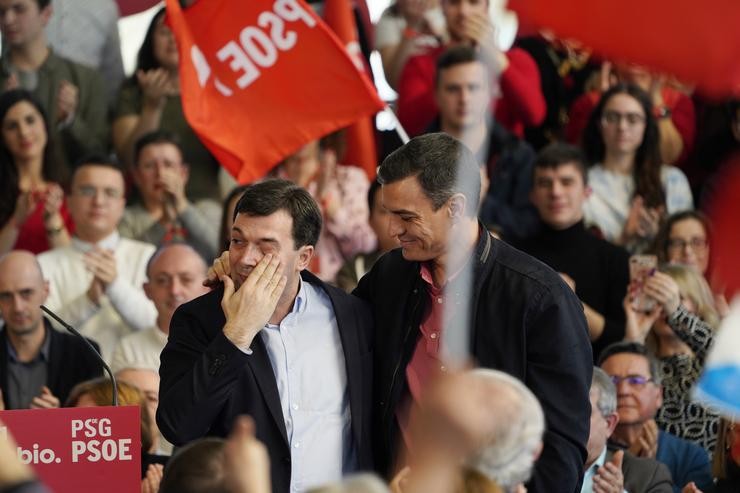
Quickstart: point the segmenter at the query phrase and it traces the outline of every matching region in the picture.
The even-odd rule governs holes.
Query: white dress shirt
[[[155,325],[157,313],[153,303],[146,297],[142,286],[146,278],[146,264],[156,248],[152,245],[123,238],[116,232],[98,243],[101,248],[113,250],[116,259],[117,277],[107,288],[98,306],[88,298],[87,292],[94,275],[85,267],[84,254],[95,246],[73,237],[71,245],[50,250],[39,255],[38,259],[45,279],[49,282],[50,290],[46,305],[85,336],[94,340],[99,344],[104,359],[109,362],[113,351],[121,338],[135,330],[142,330]],[[53,322],[54,328],[60,328]]]
[[[357,469],[357,456],[352,437],[345,359],[336,319],[330,299],[322,289],[302,281],[291,312],[277,325],[268,324],[261,332],[275,376],[291,452],[291,492],[301,492],[312,487],[340,480],[343,474]]]

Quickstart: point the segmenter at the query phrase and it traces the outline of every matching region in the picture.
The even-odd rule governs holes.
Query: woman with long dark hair
[[[66,183],[66,169],[55,162],[48,122],[43,108],[30,92],[18,89],[0,94],[0,255],[16,248],[40,253],[51,248],[68,245],[73,227],[72,220],[66,209],[63,187]]]
[[[204,199],[214,199],[220,202],[218,179],[219,165],[194,132],[185,119],[181,102],[178,70],[179,64],[179,54],[173,33],[164,22],[165,12],[164,7],[153,16],[138,55],[136,72],[123,85],[116,107],[112,130],[114,148],[120,160],[129,166],[133,165],[135,144],[139,138],[156,130],[165,130],[177,135],[182,144],[184,161],[190,166],[190,177],[186,189],[187,198],[195,202]]]
[[[643,251],[657,232],[663,215],[693,208],[693,200],[688,182],[684,174],[677,168],[662,164],[659,147],[659,131],[653,112],[650,96],[635,85],[618,84],[605,92],[591,116],[584,135],[584,149],[591,164],[588,178],[592,193],[584,207],[586,222],[599,228],[606,239],[622,245],[633,251]]]

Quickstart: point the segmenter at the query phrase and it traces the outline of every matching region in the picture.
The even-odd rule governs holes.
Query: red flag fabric
[[[325,0],[323,17],[328,26],[333,30],[352,58],[357,68],[367,75],[369,71],[359,45],[356,25],[350,0]],[[347,148],[343,161],[348,164],[354,164],[363,168],[371,179],[375,178],[377,164],[377,153],[375,139],[374,121],[370,118],[365,118],[358,121],[348,128],[346,132]]]
[[[150,8],[151,8],[160,3],[160,0],[117,0],[120,17],[124,17],[139,13]]]
[[[720,97],[740,94],[740,31],[737,26],[740,15],[740,3],[736,0],[715,0],[711,2],[700,2],[693,0],[509,0],[508,6],[529,22],[541,28],[549,28],[561,39],[570,38],[577,39],[601,55],[612,60],[640,64],[661,72],[674,75],[685,82],[694,82],[705,94]]]
[[[218,0],[198,1],[183,12],[177,0],[167,0],[167,20],[177,39],[180,56],[180,88],[184,113],[189,123],[216,158],[241,184],[262,178],[276,163],[306,143],[378,111],[383,105],[370,81],[358,72],[344,48],[312,9],[301,0]]]

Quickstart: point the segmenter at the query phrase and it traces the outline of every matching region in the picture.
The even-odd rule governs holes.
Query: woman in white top
[[[677,168],[661,164],[659,145],[659,132],[649,95],[637,86],[628,84],[619,84],[604,93],[599,103],[591,115],[584,134],[583,145],[590,162],[595,164],[589,169],[588,179],[592,192],[584,206],[585,223],[597,226],[607,240],[623,245],[632,252],[644,251],[657,232],[661,221],[665,215],[693,208],[693,200],[688,182],[684,174]]]

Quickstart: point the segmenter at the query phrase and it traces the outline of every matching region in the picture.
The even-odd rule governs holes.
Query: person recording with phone
[[[662,406],[655,417],[656,422],[661,429],[698,444],[711,454],[716,444],[719,420],[718,414],[691,400],[690,392],[701,374],[706,356],[713,343],[715,329],[720,321],[714,307],[711,291],[701,275],[693,268],[677,264],[670,264],[648,274],[643,283],[633,281],[624,302],[626,317],[625,340],[645,344],[658,360],[664,393]],[[652,306],[635,304],[638,299],[653,302]]]

